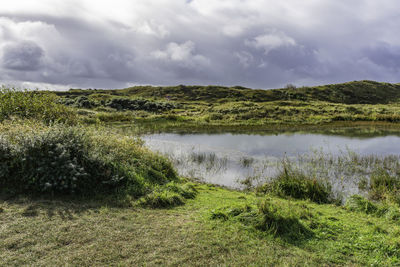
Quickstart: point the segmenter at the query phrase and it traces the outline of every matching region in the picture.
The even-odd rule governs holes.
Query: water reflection
[[[368,177],[373,170],[383,164],[394,171],[398,171],[400,150],[400,136],[385,136],[366,138],[362,138],[316,134],[295,133],[291,134],[263,135],[228,134],[151,134],[143,137],[145,143],[150,149],[166,155],[170,158],[181,175],[202,180],[208,182],[236,188],[241,188],[250,182],[254,185],[264,182],[277,174],[283,159],[287,160],[307,174],[324,179],[328,179],[334,190],[344,196],[361,193],[358,188],[358,182],[363,177]]]
[[[400,154],[400,137],[396,136],[390,136],[366,138],[361,138],[338,136],[330,136],[318,134],[303,134],[296,133],[292,134],[266,135],[228,134],[189,134],[185,135],[173,134],[158,134],[148,135],[143,138],[148,141],[153,140],[175,142],[181,144],[196,146],[200,148],[205,147],[218,151],[223,150],[233,150],[253,156],[267,155],[268,156],[281,157],[285,155],[296,155],[306,153],[313,149],[322,149],[335,154],[347,149],[362,154],[374,154],[381,155],[396,154]]]

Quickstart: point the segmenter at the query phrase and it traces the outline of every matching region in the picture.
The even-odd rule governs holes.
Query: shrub
[[[157,185],[163,185],[171,181],[178,181],[177,175],[169,161],[162,157],[150,152],[143,147],[141,141],[131,137],[118,135],[92,129],[75,126],[56,125],[49,127],[25,124],[25,126],[16,125],[9,127],[1,127],[0,132],[0,185],[3,190],[16,193],[49,194],[65,194],[92,195],[98,193],[110,193],[117,192],[130,195],[136,198],[151,192],[153,187]]]
[[[145,99],[139,99],[119,98],[115,98],[108,100],[104,105],[118,110],[141,110],[153,112],[158,112],[170,110],[177,107],[173,104],[168,102],[160,102],[152,101]]]
[[[0,88],[0,122],[14,117],[28,119],[36,119],[47,123],[54,122],[74,122],[76,119],[76,115],[69,109],[63,105],[55,103],[57,98],[54,94],[47,92],[35,91],[19,90],[12,88],[3,87]]]
[[[94,102],[90,100],[89,100],[87,96],[80,96],[76,98],[73,105],[74,107],[83,108],[92,108],[97,106],[98,105]]]

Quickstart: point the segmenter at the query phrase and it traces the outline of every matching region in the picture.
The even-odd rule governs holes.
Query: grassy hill
[[[396,102],[400,99],[400,84],[394,84],[371,81],[355,81],[339,84],[335,84],[311,87],[305,87],[297,88],[293,86],[288,86],[287,88],[267,90],[253,89],[237,86],[233,87],[213,86],[187,86],[183,85],[162,87],[148,86],[138,86],[117,90],[92,90],[72,89],[67,92],[55,92],[60,96],[74,96],[91,95],[96,94],[97,98],[105,99],[110,96],[131,97],[137,97],[157,99],[165,99],[185,101],[203,101],[211,103],[217,101],[242,101],[263,102],[283,100],[322,101],[335,103],[354,104],[384,104]]]
[[[89,89],[74,89],[64,92],[55,92],[59,97],[59,102],[80,109],[85,121],[94,123],[100,121],[109,123],[116,122],[132,123],[143,128],[158,128],[155,130],[175,130],[179,128],[195,129],[226,126],[240,128],[247,127],[268,129],[282,125],[317,125],[348,122],[389,123],[395,127],[400,120],[400,84],[394,84],[370,81],[355,81],[346,83],[297,88],[290,84],[286,88],[266,90],[253,89],[237,86],[233,87],[211,86],[187,86],[183,85],[163,87],[149,86],[138,86],[122,89],[107,90]]]

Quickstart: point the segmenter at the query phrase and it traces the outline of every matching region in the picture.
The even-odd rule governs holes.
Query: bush
[[[3,87],[0,88],[0,122],[14,117],[28,119],[36,119],[47,123],[54,122],[73,122],[76,120],[76,116],[71,110],[64,106],[56,103],[57,96],[48,92],[34,91],[20,90]]]
[[[99,102],[98,104],[97,101],[93,101],[88,98],[88,97],[84,95],[73,98],[60,98],[58,101],[58,103],[68,106],[70,106],[78,108],[86,108],[88,109],[93,108],[99,106]]]
[[[92,129],[75,126],[54,125],[50,127],[34,125],[16,125],[0,128],[0,185],[2,190],[16,193],[47,194],[63,194],[92,195],[98,193],[110,193],[117,192],[131,195],[136,198],[152,191],[155,186],[166,184],[171,181],[178,181],[177,175],[169,161],[162,157],[154,154],[145,149],[140,141],[132,137],[110,134],[105,131],[97,131]]]
[[[139,99],[119,98],[115,98],[108,100],[104,105],[118,110],[142,110],[152,112],[158,112],[170,110],[177,107],[173,104],[168,102],[160,102],[152,101],[145,99]]]

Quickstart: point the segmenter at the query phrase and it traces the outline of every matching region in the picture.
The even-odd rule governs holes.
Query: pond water
[[[396,154],[400,154],[400,137],[396,136],[390,136],[363,138],[340,136],[331,136],[319,134],[309,134],[299,133],[287,134],[265,135],[233,134],[170,134],[155,134],[144,136],[144,140],[151,144],[155,141],[159,143],[175,143],[178,145],[194,146],[200,150],[203,148],[212,149],[217,151],[226,150],[231,150],[253,156],[270,156],[281,157],[285,155],[295,155],[307,153],[314,149],[322,149],[327,152],[336,153],[348,149],[357,153],[364,154],[376,154],[381,155]],[[162,151],[163,147],[159,147]]]
[[[377,168],[384,167],[397,171],[400,152],[400,136],[382,136],[365,138],[303,133],[259,135],[243,134],[176,134],[166,133],[146,135],[142,137],[146,144],[151,150],[159,152],[170,158],[181,175],[212,183],[234,188],[242,188],[246,185],[256,185],[267,181],[277,175],[282,169],[283,162],[289,162],[293,168],[297,168],[309,175],[325,179],[332,185],[334,190],[344,195],[363,193],[358,188],[359,180],[367,177]]]

